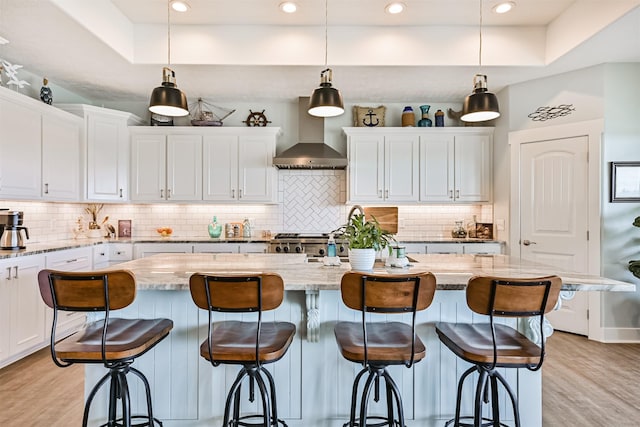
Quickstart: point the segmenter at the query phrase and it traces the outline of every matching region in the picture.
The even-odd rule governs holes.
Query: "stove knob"
[[[296,253],[302,253],[303,249],[302,246],[298,245],[296,245],[295,250]]]
[[[324,256],[325,254],[325,250],[321,248],[318,252],[319,252],[319,255]]]
[[[344,253],[345,251],[345,247],[342,245],[340,245],[339,250],[340,253]]]
[[[290,249],[289,246],[285,246],[283,249],[285,253],[288,253]]]
[[[275,252],[278,253],[282,252],[282,248],[281,246],[277,246],[275,249]]]

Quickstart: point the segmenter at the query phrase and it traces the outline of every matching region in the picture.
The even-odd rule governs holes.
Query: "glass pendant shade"
[[[163,67],[163,81],[161,86],[155,88],[152,93],[150,99],[149,110],[153,113],[165,116],[174,117],[184,116],[189,114],[186,95],[182,91],[177,88],[175,81],[175,75],[174,71],[167,67]]]
[[[462,114],[460,120],[467,122],[481,122],[495,119],[500,116],[498,100],[496,95],[487,91],[487,79],[486,75],[478,74],[474,76],[474,89],[473,93],[467,96],[464,100]]]
[[[340,115],[344,113],[344,104],[341,93],[337,89],[332,87],[332,69],[324,69],[321,74],[321,80],[320,87],[316,88],[310,98],[308,112],[311,115],[319,117],[332,117]]]

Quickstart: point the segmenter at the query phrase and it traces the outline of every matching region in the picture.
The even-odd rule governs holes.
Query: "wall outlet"
[[[498,231],[504,231],[505,229],[505,220],[503,219],[496,219],[496,227]]]

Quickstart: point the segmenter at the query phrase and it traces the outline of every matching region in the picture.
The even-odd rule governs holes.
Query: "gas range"
[[[326,255],[326,250],[329,233],[308,234],[304,233],[278,233],[272,239],[268,249],[270,253],[285,253],[299,254],[303,253],[310,257],[322,257]],[[339,235],[334,237],[336,244],[337,255],[346,257],[348,253],[347,248],[348,246],[345,240],[341,239]]]

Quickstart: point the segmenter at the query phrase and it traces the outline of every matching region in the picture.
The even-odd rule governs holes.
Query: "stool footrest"
[[[380,416],[367,416],[366,421],[367,421],[363,427],[381,427],[386,426],[393,427],[406,427],[406,425],[402,426],[398,420],[394,420],[392,426],[389,426],[389,424],[386,417]],[[344,423],[342,427],[360,427],[359,421],[357,421],[351,426],[349,422]],[[382,420],[378,423],[369,423],[368,420]]]
[[[158,419],[154,417],[151,424],[148,420],[148,416],[140,415],[134,415],[130,417],[132,421],[135,419],[145,419],[146,421],[139,423],[131,423],[131,427],[154,427],[156,424],[162,427],[163,423]],[[114,423],[108,422],[100,425],[99,427],[124,427],[123,419],[120,418],[114,421]]]
[[[264,426],[264,419],[263,415],[259,414],[255,415],[248,415],[239,417],[238,420],[230,420],[227,426],[232,427],[236,425],[248,427],[259,426]],[[282,425],[284,427],[289,427],[284,420],[280,419],[275,420],[271,419],[269,424],[272,426]],[[243,421],[252,418],[258,418],[262,420],[262,422],[258,422],[254,423],[245,421]]]
[[[461,416],[459,420],[471,420],[472,422],[470,423],[459,422],[457,426],[455,424],[455,418],[451,419],[445,423],[445,427],[449,427],[450,425],[453,427],[474,427],[473,418],[475,417],[471,416]],[[481,420],[482,421],[480,425],[482,427],[493,427],[495,423],[493,419],[483,417]],[[508,427],[510,426],[499,421],[499,425],[503,427]]]

